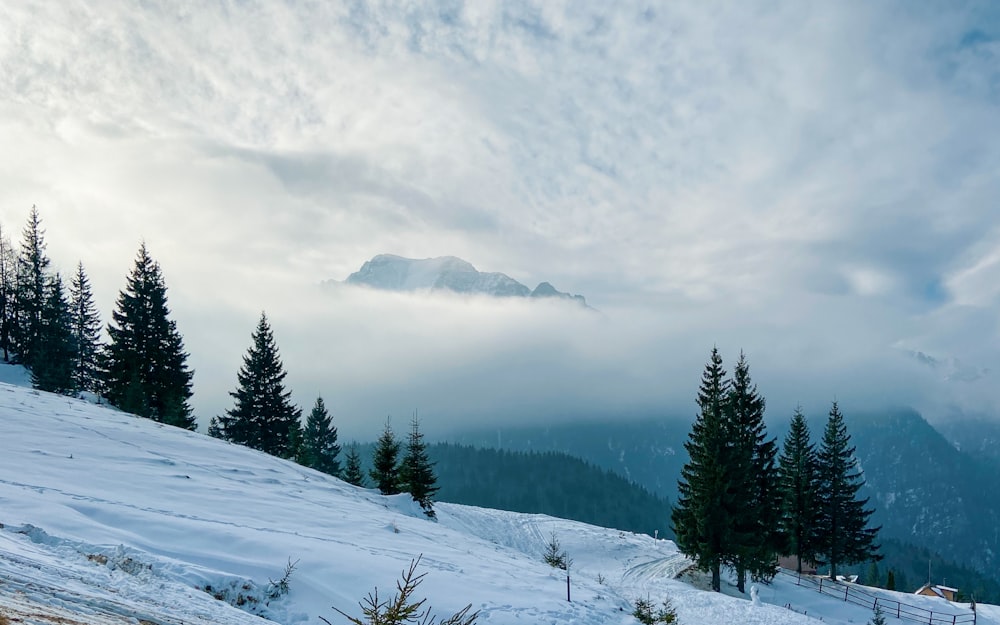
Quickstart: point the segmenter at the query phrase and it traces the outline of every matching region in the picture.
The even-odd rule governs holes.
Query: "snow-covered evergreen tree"
[[[745,592],[746,573],[751,573],[755,579],[770,579],[774,573],[774,564],[779,547],[775,529],[778,519],[775,503],[777,478],[775,465],[776,445],[774,439],[768,439],[764,419],[765,401],[751,380],[748,363],[742,351],[734,370],[725,411],[726,438],[730,442],[728,462],[732,496],[730,515],[733,526],[734,552],[730,562],[737,574],[737,587],[740,592]]]
[[[867,523],[874,510],[865,507],[869,499],[858,499],[858,492],[864,483],[863,476],[857,471],[854,456],[855,448],[850,445],[850,436],[836,400],[831,409],[818,456],[818,485],[819,537],[818,546],[825,562],[830,568],[830,576],[835,578],[839,564],[853,564],[880,558],[875,540],[880,528],[869,528]]]
[[[16,349],[15,342],[17,331],[16,297],[17,275],[17,255],[5,230],[0,226],[0,350],[3,354],[4,363],[10,361]]]
[[[103,383],[108,401],[120,409],[168,424],[192,430],[197,426],[189,405],[193,373],[187,366],[187,354],[175,322],[170,317],[165,283],[159,264],[152,260],[144,242],[140,247],[132,271],[126,281],[126,288],[120,292],[108,331],[110,340],[103,354]]]
[[[785,545],[784,555],[795,555],[797,562],[797,571],[801,574],[803,561],[814,562],[818,559],[818,539],[819,527],[817,458],[814,444],[810,440],[810,433],[804,416],[800,408],[796,408],[791,421],[789,431],[785,438],[782,453],[779,459],[779,504],[780,514],[778,526]]]
[[[387,419],[384,430],[377,442],[373,454],[373,467],[368,474],[383,495],[391,495],[401,492],[398,458],[401,446],[394,434],[389,420]]]
[[[302,432],[302,441],[297,460],[304,465],[334,476],[339,476],[340,472],[339,454],[341,449],[337,442],[338,438],[338,433],[322,397],[317,397],[315,404],[307,418],[305,426]]]
[[[73,373],[75,360],[76,347],[72,329],[72,318],[69,302],[66,297],[61,277],[57,274],[48,281],[46,295],[41,312],[42,325],[35,345],[31,378],[33,387],[45,391],[67,394],[73,393],[76,389]]]
[[[344,469],[341,477],[346,482],[356,486],[365,487],[365,480],[361,464],[361,458],[356,443],[352,443],[348,448],[346,456]]]
[[[41,226],[41,220],[37,207],[32,206],[28,221],[23,231],[20,254],[17,259],[15,298],[16,321],[15,326],[15,342],[18,362],[32,368],[42,331],[42,312],[45,302],[50,260],[45,252],[44,232]]]
[[[407,440],[406,451],[400,467],[400,476],[401,486],[410,493],[414,500],[419,503],[427,516],[431,518],[437,518],[433,508],[433,497],[439,489],[436,485],[437,479],[427,452],[427,447],[419,430],[419,422],[415,413],[411,422],[411,430]]]
[[[90,283],[81,261],[71,283],[70,299],[72,330],[75,345],[74,382],[77,390],[96,391],[98,386],[99,372],[98,360],[100,351],[100,339],[101,323],[94,301]]]
[[[291,403],[291,392],[285,388],[284,381],[286,375],[275,339],[266,315],[262,313],[257,326],[251,337],[252,344],[243,359],[243,363],[237,374],[238,384],[237,389],[229,394],[235,399],[235,406],[224,415],[213,420],[212,428],[221,438],[284,458],[291,457],[292,428],[298,427],[301,411]]]
[[[713,348],[709,363],[705,366],[697,400],[700,410],[685,446],[690,460],[683,466],[678,486],[678,499],[671,516],[678,549],[695,561],[700,569],[711,573],[711,588],[717,592],[721,591],[721,566],[733,559],[735,545],[731,512],[733,504],[732,472],[728,462],[730,444],[726,437],[725,414],[729,393],[729,385],[718,350]]]

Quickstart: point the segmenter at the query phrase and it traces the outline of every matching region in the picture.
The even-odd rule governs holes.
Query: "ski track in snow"
[[[794,625],[822,622],[837,625],[868,622],[870,612],[780,580],[760,588],[761,606],[750,603],[726,582],[723,594],[707,593],[673,578],[691,565],[672,542],[540,515],[519,514],[444,503],[437,505],[438,522],[429,521],[407,495],[386,497],[265,454],[77,400],[0,383],[0,523],[0,612],[17,622],[104,625],[141,622],[162,625],[231,625],[267,622],[199,590],[206,587],[261,597],[269,579],[279,578],[286,562],[298,560],[289,595],[264,606],[267,619],[288,625],[317,622],[320,615],[337,624],[331,605],[357,615],[357,602],[377,586],[382,597],[391,594],[401,571],[420,555],[420,573],[427,574],[417,593],[443,617],[471,603],[484,625],[535,624],[632,625],[631,606],[636,597],[648,597],[656,603],[669,597],[685,625]],[[541,558],[553,534],[570,557],[572,602],[566,602],[566,572],[546,566]],[[991,606],[981,606],[979,623],[1000,625],[1000,614]],[[17,376],[9,371],[0,371],[0,380]]]

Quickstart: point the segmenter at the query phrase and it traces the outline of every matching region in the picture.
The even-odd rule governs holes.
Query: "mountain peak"
[[[542,282],[533,291],[523,284],[505,274],[497,272],[480,272],[469,262],[454,256],[448,256],[420,259],[413,259],[391,254],[379,254],[364,263],[360,269],[349,276],[344,283],[392,291],[445,290],[457,293],[487,295],[497,297],[552,297],[570,300],[586,306],[585,298],[558,291],[548,282]]]

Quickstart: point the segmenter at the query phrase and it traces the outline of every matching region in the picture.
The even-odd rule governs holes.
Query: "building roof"
[[[929,590],[936,595],[942,598],[946,598],[946,592],[953,595],[958,592],[958,589],[946,586],[934,584],[925,584],[917,590],[914,594],[924,594],[924,590]]]

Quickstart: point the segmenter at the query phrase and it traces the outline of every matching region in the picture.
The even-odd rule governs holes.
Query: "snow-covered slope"
[[[362,285],[378,289],[395,291],[446,290],[458,293],[486,295],[500,297],[554,297],[567,299],[586,305],[582,296],[560,292],[547,282],[540,283],[534,291],[503,273],[478,271],[473,265],[462,259],[450,256],[422,259],[411,259],[389,254],[380,254],[365,262],[360,269],[345,280],[347,284]]]
[[[0,614],[48,613],[73,622],[98,624],[134,622],[204,624],[259,623],[264,621],[215,598],[224,595],[278,623],[316,623],[320,614],[341,623],[329,606],[358,614],[357,602],[377,585],[384,592],[392,590],[401,570],[421,554],[421,572],[428,573],[420,591],[439,614],[449,614],[471,603],[484,624],[580,623],[585,624],[633,624],[629,603],[638,596],[671,597],[684,623],[708,625],[727,623],[789,624],[815,622],[781,605],[823,614],[825,623],[865,623],[869,613],[783,582],[761,590],[764,605],[698,590],[671,577],[686,563],[671,542],[538,515],[526,515],[439,503],[439,522],[428,521],[405,495],[387,498],[302,467],[251,450],[77,400],[0,383],[0,565]],[[555,533],[572,558],[572,602],[566,602],[565,577],[540,560],[551,534]],[[298,561],[288,596],[270,602],[266,597],[268,579],[279,578],[287,561]]]

